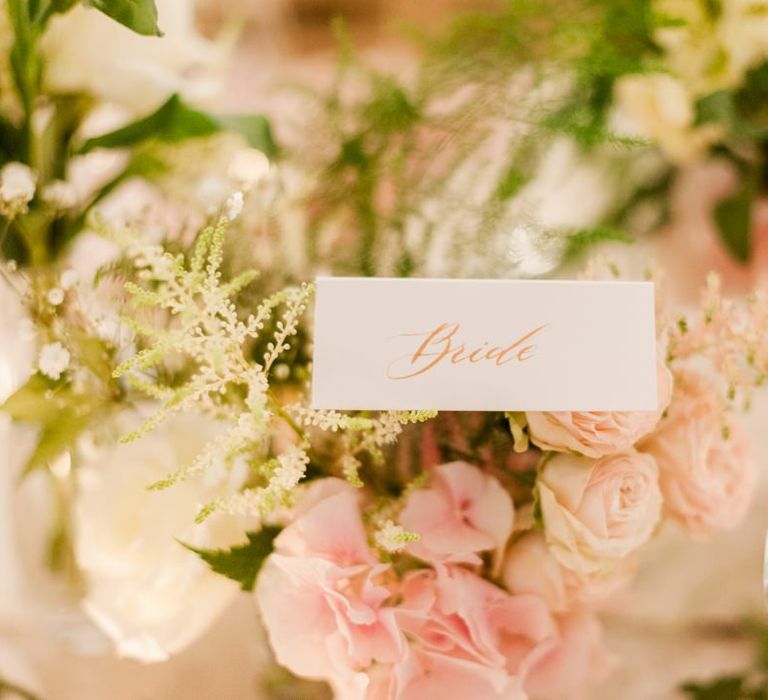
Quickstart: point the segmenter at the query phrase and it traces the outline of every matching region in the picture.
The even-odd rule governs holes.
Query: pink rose
[[[672,376],[665,362],[659,361],[657,374],[658,388],[658,411],[627,412],[623,411],[571,412],[530,412],[526,413],[531,440],[542,449],[563,452],[574,452],[596,458],[627,450],[643,437],[653,430],[669,403],[672,389]]]
[[[556,612],[564,612],[579,604],[597,604],[628,585],[634,572],[634,562],[627,558],[619,560],[609,569],[581,576],[560,564],[551,551],[542,532],[529,531],[517,539],[506,554],[502,574],[503,585],[513,594],[536,594],[543,598],[550,609]]]
[[[659,521],[662,502],[656,464],[650,455],[629,451],[595,460],[564,453],[556,454],[546,461],[537,484],[547,541],[559,563],[582,576],[604,571],[648,541]]]
[[[667,416],[662,420],[654,433],[641,443],[640,449],[654,456],[658,464],[665,511],[672,517],[685,525],[693,536],[702,538],[715,532],[733,528],[740,523],[749,505],[756,481],[756,469],[748,439],[741,425],[729,417],[725,425],[716,392],[710,382],[697,372],[687,371],[678,375],[674,395]],[[729,435],[724,437],[724,427]]]
[[[512,530],[514,512],[512,499],[497,479],[484,473],[478,468],[462,462],[454,462],[436,467],[431,473],[427,488],[414,490],[409,496],[399,519],[403,527],[420,535],[421,539],[408,548],[412,554],[426,561],[480,563],[477,551],[502,550]]]
[[[549,700],[562,699],[575,700],[588,685],[603,680],[612,669],[615,663],[613,658],[607,651],[603,643],[601,624],[594,614],[584,610],[576,610],[557,618],[559,632],[557,640],[547,652],[535,662],[526,678],[525,690],[538,700]]]
[[[368,546],[356,494],[351,487],[341,487],[339,480],[322,480],[309,490],[308,499],[313,505],[302,513],[275,541],[275,551],[266,561],[258,579],[256,593],[271,645],[279,662],[297,675],[328,681],[334,688],[337,697],[347,700],[362,700],[367,693],[369,678],[365,671],[374,663],[394,663],[404,654],[404,640],[396,625],[393,608],[384,606],[392,591],[387,584],[389,567],[378,563]],[[317,500],[318,492],[326,497]]]
[[[444,700],[526,698],[523,687],[528,670],[552,645],[557,631],[552,616],[540,597],[528,595],[512,596],[486,580],[461,567],[440,567],[438,571],[422,570],[407,575],[401,590],[403,601],[397,609],[398,624],[410,641],[408,654],[393,670],[394,681],[388,697],[400,700],[419,700],[423,698],[440,698]]]

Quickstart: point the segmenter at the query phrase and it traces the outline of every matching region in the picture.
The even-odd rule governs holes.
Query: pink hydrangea
[[[414,555],[426,561],[459,562],[475,564],[481,562],[476,552],[502,549],[512,531],[514,515],[512,499],[496,478],[463,461],[438,466],[433,470],[427,488],[414,490],[408,498],[399,522],[407,529],[419,535],[420,541],[411,545],[410,550]]]

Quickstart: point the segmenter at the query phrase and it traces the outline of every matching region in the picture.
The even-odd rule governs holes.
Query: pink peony
[[[658,367],[658,411],[568,412],[526,412],[529,433],[533,442],[542,449],[563,452],[574,452],[596,458],[627,450],[643,437],[653,430],[670,401],[672,389],[672,376],[666,364],[660,360]]]
[[[384,605],[392,593],[386,584],[390,567],[378,563],[368,546],[357,497],[353,489],[336,480],[322,480],[309,490],[308,499],[314,505],[301,512],[297,520],[287,527],[275,541],[275,551],[266,561],[258,579],[256,594],[272,647],[279,662],[298,675],[310,678],[326,680],[333,686],[338,698],[353,700],[365,698],[370,682],[365,670],[375,663],[394,663],[404,655],[404,640],[396,625],[393,609]],[[317,501],[317,492],[327,496]]]
[[[660,423],[656,431],[640,444],[640,449],[654,456],[658,464],[665,511],[672,517],[685,525],[693,536],[703,538],[715,532],[733,528],[739,524],[747,510],[756,481],[756,470],[748,439],[741,425],[730,419],[725,427],[717,395],[712,385],[699,373],[687,371],[678,375],[674,396],[667,415]]]
[[[582,576],[604,571],[616,565],[616,561],[625,557],[647,542],[659,521],[662,503],[656,464],[651,456],[631,451],[594,460],[570,454],[556,454],[546,462],[537,483],[547,542],[560,563]]]
[[[509,549],[505,558],[502,574],[503,585],[513,594],[536,594],[543,598],[550,609],[556,612],[564,612],[579,604],[595,604],[604,600],[628,584],[634,572],[634,562],[627,558],[619,560],[608,570],[580,576],[574,571],[561,565],[552,553],[542,532],[530,531],[519,537]]]
[[[558,636],[556,641],[547,652],[535,662],[526,679],[525,688],[530,695],[538,700],[575,700],[588,685],[603,680],[614,666],[614,660],[604,647],[600,622],[593,613],[583,610],[576,610],[567,614],[558,616]]]
[[[454,462],[436,467],[431,473],[429,485],[410,494],[401,515],[400,522],[408,530],[420,534],[421,540],[408,547],[412,554],[426,561],[480,563],[477,551],[502,550],[512,530],[514,513],[512,500],[497,479],[484,473],[476,467],[462,462]]]

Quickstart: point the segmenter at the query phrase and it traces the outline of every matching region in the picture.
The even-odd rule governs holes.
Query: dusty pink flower
[[[606,570],[647,542],[659,520],[662,502],[656,464],[650,455],[629,451],[595,460],[564,453],[554,455],[545,464],[537,483],[547,542],[555,556],[561,564],[583,576]]]
[[[275,540],[275,551],[266,561],[258,579],[256,594],[272,647],[279,662],[298,675],[328,681],[333,687],[338,698],[357,700],[365,697],[370,683],[365,669],[376,663],[394,663],[404,654],[404,640],[396,625],[393,608],[384,606],[392,591],[386,584],[389,567],[378,563],[368,546],[356,493],[336,480],[331,485],[324,479],[311,489],[307,497],[312,504]],[[325,497],[318,500],[318,492]]]
[[[420,534],[421,540],[410,546],[409,550],[413,555],[428,561],[479,563],[478,551],[502,549],[512,530],[514,513],[512,500],[497,479],[484,473],[476,467],[462,462],[454,462],[436,467],[432,472],[428,486],[410,493],[399,522],[408,530]]]
[[[672,376],[665,362],[659,360],[657,373],[658,391],[658,411],[618,411],[530,412],[526,413],[531,440],[542,449],[577,453],[596,458],[629,449],[639,440],[653,430],[669,403],[672,389]]]
[[[715,532],[732,528],[740,523],[749,505],[756,481],[756,470],[748,439],[741,425],[728,416],[723,416],[717,394],[712,384],[699,373],[687,371],[678,374],[673,399],[667,415],[652,434],[640,444],[640,449],[654,456],[658,464],[665,510],[669,515],[685,525],[693,536],[703,538]]]
[[[561,565],[550,549],[542,532],[530,531],[519,537],[509,549],[505,557],[502,575],[503,584],[512,594],[536,594],[543,598],[550,609],[556,612],[568,611],[578,604],[597,604],[629,584],[635,568],[631,558],[621,559],[605,571],[582,575]]]
[[[585,610],[577,610],[557,617],[558,629],[557,639],[550,649],[535,662],[526,677],[525,690],[536,700],[575,700],[588,685],[598,682],[604,679],[614,666],[614,659],[607,651],[603,643],[601,624],[594,614]]]
[[[445,700],[471,698],[526,698],[523,687],[528,670],[552,645],[557,631],[553,618],[541,598],[529,595],[513,596],[469,571],[457,566],[438,567],[438,571],[424,570],[407,575],[402,587],[403,602],[397,609],[398,624],[410,641],[407,656],[394,668],[388,697],[403,700],[438,697]]]

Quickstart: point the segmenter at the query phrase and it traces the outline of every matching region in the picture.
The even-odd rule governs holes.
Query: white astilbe
[[[152,487],[164,488],[221,460],[229,462],[237,455],[250,452],[254,456],[263,452],[268,441],[270,422],[282,409],[270,398],[268,372],[280,355],[290,349],[289,339],[297,332],[298,324],[312,290],[309,285],[284,289],[264,299],[250,315],[241,320],[233,298],[256,277],[255,271],[245,271],[227,283],[221,281],[224,235],[228,222],[223,217],[216,226],[205,229],[199,236],[188,265],[183,255],[172,255],[159,246],[132,239],[125,249],[138,271],[138,278],[148,286],[128,282],[126,286],[137,307],[151,307],[167,311],[169,321],[152,326],[132,319],[126,319],[137,335],[147,340],[148,345],[117,367],[113,373],[115,377],[125,377],[134,386],[161,402],[159,409],[135,431],[125,436],[124,441],[137,439],[174,412],[203,412],[222,419],[231,426],[207,446],[197,458]],[[170,356],[183,355],[195,369],[181,386],[165,386],[157,379],[155,370]],[[250,346],[277,312],[279,306],[282,312],[275,322],[274,338],[268,343],[263,364],[252,361],[247,353]],[[279,472],[275,477],[285,481]]]
[[[417,533],[413,533],[405,530],[402,526],[395,524],[392,520],[388,519],[381,524],[374,534],[374,541],[379,548],[388,553],[395,553],[403,550],[411,542],[419,541],[420,537]]]
[[[258,468],[259,473],[268,483],[264,486],[246,489],[241,492],[207,505],[196,518],[199,523],[216,510],[237,515],[264,515],[279,506],[291,506],[293,491],[305,474],[309,459],[307,452],[308,445],[304,445],[292,446],[276,457],[265,462]]]
[[[216,510],[241,514],[262,515],[276,507],[290,504],[293,490],[305,476],[313,432],[340,433],[340,450],[334,454],[329,471],[343,474],[352,485],[364,486],[359,474],[365,454],[376,466],[382,463],[385,447],[394,443],[406,425],[427,420],[436,414],[431,411],[394,411],[373,415],[347,415],[333,410],[316,410],[297,404],[283,406],[271,392],[269,381],[297,334],[313,288],[308,285],[286,288],[266,298],[244,319],[233,298],[256,277],[250,270],[227,282],[221,280],[224,234],[229,221],[224,216],[215,227],[206,228],[198,237],[189,261],[182,254],[175,255],[133,236],[123,239],[123,247],[137,270],[138,282],[125,285],[137,308],[147,307],[154,310],[149,323],[144,319],[130,318],[125,320],[144,344],[139,351],[116,368],[113,375],[158,401],[159,407],[137,430],[123,437],[124,442],[136,439],[176,412],[208,414],[220,420],[224,430],[189,463],[182,465],[150,488],[161,489],[218,464],[230,464],[237,458],[244,458],[252,470],[251,487],[229,498],[206,505],[199,514],[200,521]],[[298,439],[278,455],[269,453],[276,443],[272,430],[278,421],[284,421]],[[168,367],[185,367],[181,385],[159,381]],[[264,354],[253,360],[253,343],[258,337]],[[268,323],[271,336],[260,339]]]
[[[709,363],[726,385],[726,398],[730,401],[740,398],[745,407],[749,406],[754,389],[765,384],[768,374],[768,293],[761,289],[755,290],[744,299],[733,299],[723,296],[719,276],[712,274],[708,277],[699,308],[695,313],[666,320],[669,343],[668,359],[674,368],[679,362],[704,361]]]
[[[361,452],[367,452],[378,462],[383,460],[382,448],[395,443],[406,425],[424,422],[433,418],[437,415],[437,411],[421,410],[417,411],[390,411],[382,413],[377,419],[373,420],[371,426],[357,434],[351,433],[350,443],[352,454],[357,454]]]

